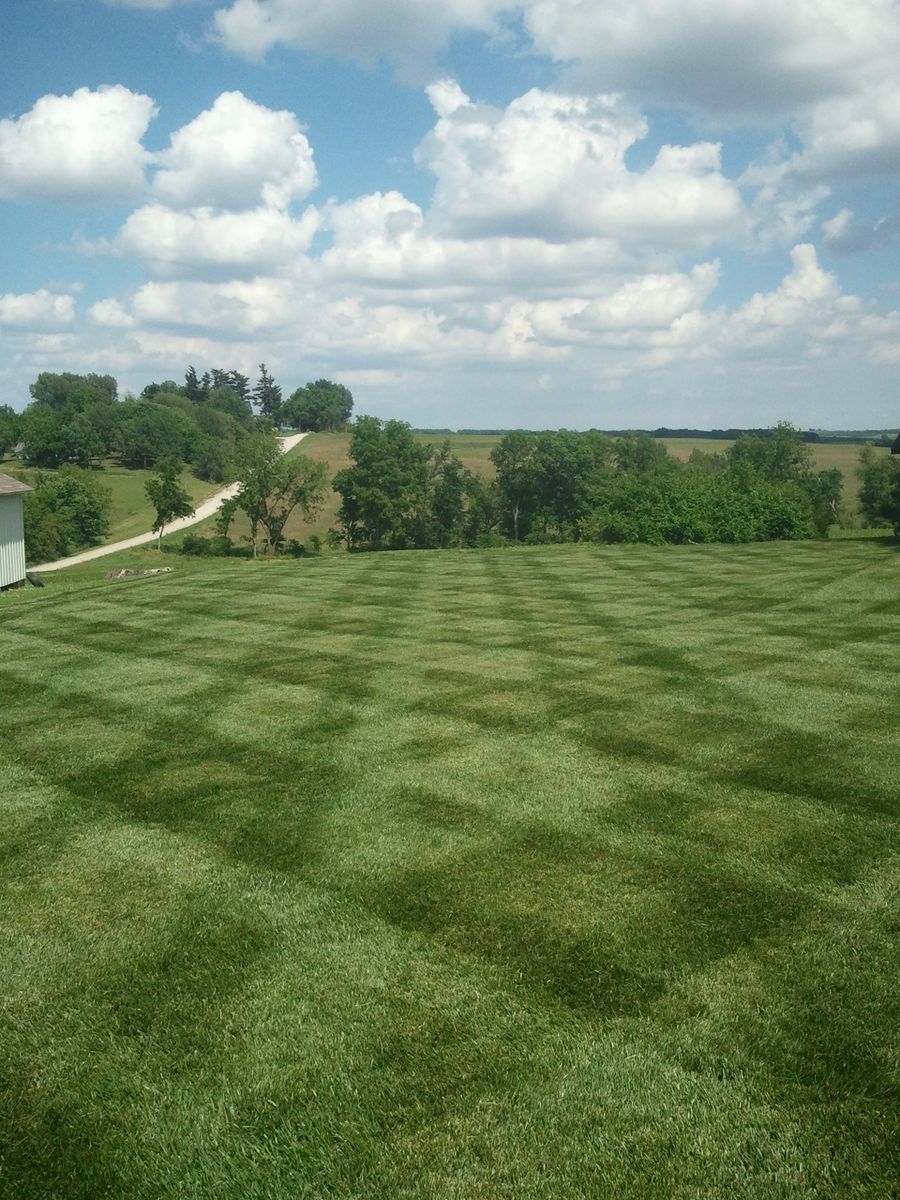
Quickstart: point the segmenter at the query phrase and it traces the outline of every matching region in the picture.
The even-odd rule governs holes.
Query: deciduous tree
[[[157,548],[161,547],[161,539],[166,525],[176,519],[192,515],[195,510],[191,498],[180,482],[181,464],[176,458],[166,458],[158,462],[154,473],[145,484],[146,494],[156,510],[156,516],[153,531],[158,534]]]

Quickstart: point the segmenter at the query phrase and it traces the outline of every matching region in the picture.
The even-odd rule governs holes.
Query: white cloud
[[[537,48],[561,62],[576,64],[576,77],[604,87],[621,88],[643,98],[697,108],[727,117],[769,118],[787,116],[811,104],[858,90],[874,72],[880,76],[895,57],[900,37],[900,14],[893,0],[794,0],[789,5],[780,0],[653,0],[606,0],[598,5],[571,0],[525,0],[525,20]]]
[[[35,292],[22,294],[0,294],[0,326],[37,331],[61,329],[72,324],[75,318],[75,301],[71,295],[52,293],[44,288]]]
[[[318,182],[311,148],[293,112],[271,110],[252,101],[239,92],[225,92],[208,109],[172,135],[170,148],[155,157],[160,168],[153,182],[153,191],[163,203],[176,208],[207,206],[233,210],[247,210],[263,205],[281,208],[307,195]]]
[[[313,50],[369,65],[385,57],[407,73],[418,77],[439,49],[446,45],[454,31],[493,31],[499,12],[516,6],[503,0],[403,0],[234,0],[230,7],[217,10],[214,25],[222,42],[233,52],[253,58],[263,57],[276,44],[286,44],[301,50]]]
[[[791,250],[792,270],[772,292],[756,294],[729,317],[726,337],[730,342],[745,347],[780,340],[786,333],[800,329],[813,338],[822,335],[837,316],[858,310],[860,305],[858,297],[842,295],[836,276],[820,268],[814,246],[800,243]]]
[[[656,241],[665,247],[706,246],[741,229],[744,217],[740,193],[721,173],[718,145],[662,146],[653,164],[644,171],[629,171],[624,157],[629,148],[647,133],[646,121],[615,96],[570,96],[533,89],[502,110],[472,102],[445,82],[428,90],[439,119],[415,154],[437,177],[432,219],[443,230],[465,236],[495,234],[563,240],[593,235]]]
[[[245,213],[217,212],[209,207],[177,212],[160,205],[146,205],[132,213],[112,243],[111,249],[118,255],[138,258],[153,277],[199,276],[203,278],[244,277],[271,271],[303,254],[309,247],[320,221],[318,212],[310,207],[297,221],[278,209],[260,208]]]
[[[94,91],[82,87],[69,96],[45,95],[21,118],[0,120],[0,196],[40,200],[87,201],[128,196],[141,188],[148,156],[140,142],[157,109],[150,98],[118,85],[101,87]]]
[[[88,314],[91,320],[98,325],[112,329],[129,329],[135,327],[136,321],[117,299],[108,298],[91,305]]]
[[[890,245],[900,238],[900,211],[893,212],[881,218],[874,223],[855,221],[851,210],[843,209],[834,217],[822,224],[827,249],[837,254],[849,254],[882,249]]]
[[[803,151],[792,158],[790,164],[792,172],[803,178],[900,177],[900,82],[896,65],[900,60],[900,39],[898,41],[889,78],[880,82],[869,82],[855,94],[836,97],[819,105],[796,123],[803,142]]]

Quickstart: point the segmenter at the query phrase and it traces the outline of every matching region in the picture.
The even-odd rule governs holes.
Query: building
[[[25,580],[26,570],[24,539],[23,496],[32,489],[23,483],[7,475],[0,473],[0,590],[21,584]]]

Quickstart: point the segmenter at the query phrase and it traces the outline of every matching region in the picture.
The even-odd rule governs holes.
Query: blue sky
[[[895,0],[615,0],[229,0],[4,0],[0,13],[4,68],[0,83],[0,401],[22,408],[40,370],[103,371],[117,376],[121,391],[215,366],[255,375],[264,360],[287,392],[322,374],[351,386],[358,410],[438,427],[760,425],[786,418],[805,428],[897,427],[900,415],[900,7]]]

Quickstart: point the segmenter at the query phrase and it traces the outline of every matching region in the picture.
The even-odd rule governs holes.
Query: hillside
[[[174,1197],[575,1200],[889,1198],[898,1176],[896,969],[898,804],[896,542],[869,540],[731,547],[543,547],[519,550],[347,555],[297,561],[177,561],[174,575],[104,583],[111,560],[54,576],[45,589],[0,595],[0,970],[3,976],[0,1195],[4,1197]]]

